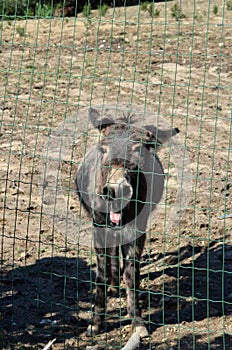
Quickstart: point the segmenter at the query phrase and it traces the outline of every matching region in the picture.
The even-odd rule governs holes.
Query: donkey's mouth
[[[110,211],[110,221],[113,227],[114,226],[119,226],[121,224],[121,220],[122,216],[121,213],[115,213],[112,211]]]

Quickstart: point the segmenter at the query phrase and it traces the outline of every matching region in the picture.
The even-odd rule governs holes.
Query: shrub
[[[110,7],[106,4],[104,3],[103,5],[99,7],[100,14],[101,16],[105,16],[106,14],[106,13]]]
[[[148,9],[147,9],[151,17],[158,17],[160,13],[160,10],[156,8],[155,10],[154,5],[154,3],[151,3],[149,7],[148,5]]]
[[[17,34],[21,37],[25,36],[25,28],[23,27],[17,26],[16,29]]]
[[[177,21],[181,19],[186,17],[183,13],[180,7],[176,2],[171,8],[171,13],[172,17],[174,17]]]
[[[91,13],[91,5],[89,2],[88,4],[86,3],[83,8],[82,13],[85,17],[89,17]]]
[[[8,17],[13,18],[11,17],[23,16],[28,13],[27,12],[31,11],[34,15],[34,10],[36,5],[36,1],[39,1],[37,0],[30,0],[29,4],[28,5],[28,0],[22,0],[18,1],[14,0],[6,0],[4,6],[3,5],[3,1],[1,0],[0,3],[0,12],[3,16],[3,18]],[[4,10],[4,14],[3,12]]]
[[[228,0],[227,3],[227,10],[232,10],[232,0]]]
[[[146,2],[141,3],[140,7],[142,11],[147,11],[148,9],[149,4],[150,6],[150,2],[146,1]]]
[[[158,17],[160,13],[160,10],[154,7],[154,3],[151,3],[147,1],[141,4],[141,10],[143,11],[147,11],[150,15],[152,17]]]
[[[218,6],[216,5],[213,6],[213,11],[214,15],[217,15],[218,13]]]
[[[41,5],[41,3],[36,3],[36,9],[35,13],[36,17],[39,17],[48,18],[52,17],[53,11],[53,7],[49,5],[45,4]]]

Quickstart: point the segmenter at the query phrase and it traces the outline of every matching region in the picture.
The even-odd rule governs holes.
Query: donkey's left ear
[[[155,127],[156,126],[149,125],[144,127],[153,135],[153,139],[155,139],[159,146],[160,145],[164,143],[170,139],[170,138],[174,136],[180,132],[178,128],[174,128],[166,130],[162,130]]]
[[[111,118],[103,116],[102,118],[100,114],[96,109],[90,108],[89,111],[89,117],[92,123],[95,128],[99,129],[99,131],[100,131],[110,125],[114,124],[114,122]]]

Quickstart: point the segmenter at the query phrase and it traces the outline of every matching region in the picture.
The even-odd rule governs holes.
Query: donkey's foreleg
[[[137,241],[126,245],[122,246],[122,249],[124,261],[124,273],[123,277],[127,288],[127,307],[128,315],[132,320],[133,328],[136,328],[136,332],[140,337],[144,337],[148,336],[148,332],[146,328],[143,320],[141,316],[141,310],[139,304],[138,292],[139,288],[140,280],[140,258],[142,253],[145,237],[140,237]]]
[[[96,292],[95,303],[93,312],[94,312],[92,323],[88,326],[87,331],[87,336],[92,336],[98,334],[100,330],[105,314],[106,308],[106,301],[107,285],[109,282],[111,271],[111,267],[110,252],[108,249],[100,248],[95,248],[97,256],[97,260],[96,283]]]
[[[115,248],[111,248],[111,272],[110,287],[110,291],[114,294],[112,295],[116,296],[119,294],[120,280],[120,262],[119,251],[119,247],[113,247]]]

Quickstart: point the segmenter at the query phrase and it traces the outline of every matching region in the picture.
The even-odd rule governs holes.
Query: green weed
[[[17,26],[16,29],[17,34],[21,37],[25,36],[25,28],[23,27]]]
[[[26,18],[31,17],[33,18],[34,16],[34,11],[32,9],[28,9],[24,14],[24,15]]]
[[[227,3],[227,10],[232,10],[232,0],[228,0]]]
[[[89,17],[91,14],[91,5],[89,2],[88,4],[86,3],[83,8],[82,13],[85,17]]]
[[[140,8],[142,11],[147,11],[148,9],[149,4],[150,6],[150,2],[148,1],[141,3]]]
[[[156,8],[155,10],[154,6],[154,2],[153,4],[152,2],[148,8],[148,11],[151,17],[159,17],[160,13],[160,10]]]
[[[154,3],[151,3],[147,1],[143,3],[139,6],[141,6],[141,10],[143,11],[147,11],[151,17],[158,17],[160,14],[160,10],[154,7]]]
[[[171,16],[177,20],[177,21],[181,19],[186,18],[185,14],[182,11],[180,6],[176,3],[171,7]]]
[[[101,5],[103,6],[99,6],[100,15],[103,16],[105,16],[110,7],[106,4]]]
[[[53,7],[49,5],[45,4],[42,5],[41,3],[36,3],[36,17],[43,18],[51,18],[52,16],[53,11]]]
[[[218,14],[218,7],[219,6],[215,5],[213,7],[213,12],[215,16]]]

